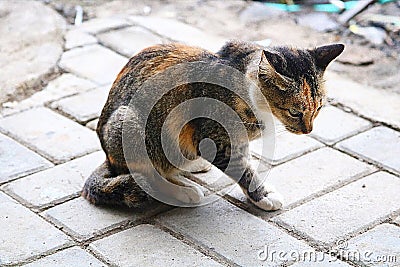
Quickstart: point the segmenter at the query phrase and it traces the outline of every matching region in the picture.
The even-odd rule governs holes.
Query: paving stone
[[[269,172],[260,174],[263,178],[275,187],[285,197],[285,207],[330,187],[336,185],[356,177],[361,177],[372,172],[376,169],[369,165],[359,161],[345,154],[333,149],[325,147],[312,152],[283,164],[275,167]],[[236,197],[240,200],[245,199],[241,190],[232,192],[231,196]]]
[[[327,243],[331,243],[352,232],[357,231],[376,220],[388,215],[392,212],[399,209],[400,197],[398,193],[400,189],[400,179],[397,177],[384,172],[379,172],[366,177],[325,195],[315,199],[274,218],[274,219],[310,236],[316,240]]]
[[[98,139],[94,132],[46,108],[36,108],[4,118],[0,122],[0,126],[4,131],[12,133],[17,139],[21,140],[39,153],[50,159],[55,163],[61,163],[66,161],[95,151],[100,149]]]
[[[348,139],[341,142],[337,145],[338,147],[362,157],[376,162],[385,167],[396,171],[400,173],[400,159],[399,155],[400,149],[400,132],[398,132],[386,127],[380,126],[372,129]]]
[[[275,140],[270,140],[271,137],[265,137],[265,139],[258,139],[254,141],[250,142],[250,151],[257,156],[273,164],[278,164],[301,155],[321,147],[324,145],[309,137],[302,135],[295,135],[287,132],[276,135]],[[275,150],[271,152],[271,147],[273,147],[275,141]]]
[[[140,25],[153,31],[160,35],[165,36],[173,40],[185,43],[192,45],[199,46],[212,51],[218,51],[224,44],[226,40],[220,38],[212,35],[209,35],[199,29],[184,23],[178,21],[173,19],[154,17],[132,16],[128,19],[138,25]]]
[[[90,121],[86,124],[86,128],[87,127],[92,130],[96,131],[97,127],[97,126],[99,119],[95,119],[95,120]]]
[[[96,84],[88,80],[80,78],[74,75],[69,73],[65,73],[50,82],[44,89],[21,101],[17,102],[7,103],[6,107],[0,113],[5,116],[17,113],[28,109],[34,107],[42,106],[47,103],[53,101],[57,100],[64,97],[83,92],[96,87]]]
[[[348,255],[348,259],[364,266],[399,266],[400,260],[400,227],[389,224],[383,224],[377,226],[371,230],[351,239],[346,243],[347,247],[343,250],[340,250],[344,256]],[[355,252],[359,252],[359,254],[347,253],[348,251]],[[360,255],[360,257],[353,257]]]
[[[258,259],[258,252],[268,246],[269,251],[286,251],[312,249],[305,244],[288,235],[281,230],[221,199],[209,205],[190,209],[179,208],[160,215],[157,219],[159,222],[194,241],[201,244],[241,266],[276,266],[278,262],[285,259],[271,258],[263,262]]]
[[[4,36],[0,40],[0,70],[0,103],[15,99],[16,95],[27,88],[41,87],[41,79],[45,79],[54,71],[54,67],[63,52],[63,36],[66,25],[65,21],[56,11],[40,2],[34,1],[0,1],[0,36]]]
[[[334,107],[332,106],[328,106],[323,108],[314,123],[314,128],[311,134],[311,136],[315,137],[321,141],[331,145],[349,136],[353,135],[357,133],[365,130],[371,127],[371,123],[363,119]]]
[[[0,262],[4,264],[16,263],[31,257],[38,255],[47,251],[59,248],[70,242],[70,239],[64,234],[29,210],[7,196],[4,193],[0,192],[0,208],[1,212],[0,219],[0,227],[1,231],[0,240]]]
[[[92,90],[76,95],[66,98],[60,100],[52,103],[51,108],[59,110],[81,123],[85,123],[89,121],[99,117],[101,113],[103,107],[106,102],[109,92],[110,87],[102,87]]]
[[[43,258],[23,266],[26,267],[49,267],[56,266],[60,267],[81,266],[90,266],[97,267],[104,266],[108,266],[106,265],[84,250],[78,247],[73,247],[61,251],[49,256]]]
[[[227,176],[220,170],[216,167],[212,166],[211,170],[205,173],[197,173],[193,175],[201,181],[201,182],[206,184],[213,189],[213,190],[218,191],[226,187],[235,183],[232,179]]]
[[[68,50],[77,47],[97,43],[97,39],[92,35],[80,30],[71,30],[66,33],[65,38],[65,49]]]
[[[311,261],[307,257],[306,260],[298,262],[290,266],[293,267],[310,267],[319,266],[340,267],[350,267],[351,265],[339,260],[333,256],[327,255],[329,254],[324,254],[320,252],[318,252],[316,260],[315,261],[313,257]]]
[[[100,151],[57,166],[47,170],[33,174],[13,182],[9,183],[2,187],[3,190],[17,198],[22,199],[35,207],[39,207],[62,200],[69,196],[77,195],[81,190],[86,179],[96,167],[98,167],[105,159],[104,152]]]
[[[115,234],[94,242],[89,246],[95,251],[100,254],[112,263],[121,266],[221,266],[220,264],[185,244],[169,234],[151,225],[145,224]]]
[[[95,206],[91,204],[86,200],[80,197],[49,209],[42,213],[44,216],[70,233],[80,240],[84,240],[116,227],[127,220],[136,220],[159,212],[166,208],[166,206],[156,203],[149,206],[142,210],[136,210],[124,208]]]
[[[61,68],[78,76],[89,79],[101,85],[106,85],[112,83],[115,79],[117,75],[126,63],[127,63],[128,59],[119,55],[116,53],[100,45],[95,44],[72,49],[62,54],[59,64]]]
[[[83,23],[78,27],[75,29],[77,29],[84,32],[95,34],[100,32],[109,30],[126,26],[130,26],[127,20],[123,18],[115,17],[107,17],[105,18],[95,18],[87,21]]]
[[[163,43],[163,39],[160,37],[141,27],[134,26],[130,27],[117,30],[108,32],[97,35],[97,36],[101,43],[122,54],[130,58],[131,57],[143,49],[150,46]]]
[[[0,133],[0,184],[19,177],[25,175],[51,167],[52,165],[50,162],[18,143],[12,139]]]
[[[344,78],[337,74],[328,71],[325,76],[327,80],[326,85],[328,92],[328,96],[333,98],[336,101],[348,106],[356,112],[376,121],[384,122],[397,128],[400,128],[400,120],[399,111],[400,95],[389,91],[372,88]],[[382,111],[382,107],[384,107],[384,112]]]

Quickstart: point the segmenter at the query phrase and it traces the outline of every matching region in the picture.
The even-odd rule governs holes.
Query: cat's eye
[[[302,116],[303,114],[300,112],[296,110],[291,108],[292,109],[288,109],[289,113],[292,117],[296,117],[297,118]]]

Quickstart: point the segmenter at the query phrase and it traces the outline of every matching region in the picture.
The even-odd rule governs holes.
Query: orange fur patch
[[[114,82],[114,84],[120,83],[119,82],[122,78],[124,76],[131,71],[131,67],[127,65],[126,64],[118,74]]]
[[[194,127],[189,124],[186,124],[182,129],[179,135],[179,145],[182,151],[188,152],[195,155],[197,152],[196,147],[193,141],[193,138],[195,131]]]

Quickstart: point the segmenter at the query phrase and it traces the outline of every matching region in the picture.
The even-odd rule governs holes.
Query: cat
[[[323,75],[326,68],[344,49],[344,44],[332,44],[310,49],[300,49],[283,46],[266,48],[249,42],[229,41],[216,54],[203,49],[176,43],[152,46],[143,50],[131,58],[118,75],[111,88],[108,99],[102,111],[97,128],[97,133],[106,156],[106,161],[101,165],[87,178],[81,195],[94,204],[126,205],[130,207],[136,207],[152,198],[134,181],[138,177],[150,177],[155,170],[171,183],[181,186],[179,190],[168,188],[158,188],[183,203],[199,203],[204,196],[202,190],[188,179],[192,172],[208,171],[211,167],[210,163],[200,157],[199,145],[201,140],[208,138],[214,141],[216,152],[211,163],[223,171],[237,182],[249,200],[259,208],[268,211],[280,209],[283,204],[283,198],[273,187],[262,181],[249,162],[248,143],[244,144],[234,154],[227,131],[218,122],[205,118],[197,118],[184,124],[179,133],[171,127],[169,133],[177,135],[178,139],[170,138],[168,143],[175,143],[187,159],[191,160],[192,164],[186,167],[185,171],[169,162],[163,150],[160,137],[162,126],[168,115],[178,104],[197,97],[210,97],[223,102],[234,110],[242,121],[250,140],[257,138],[266,126],[262,118],[266,111],[272,113],[285,127],[288,131],[297,134],[309,134],[312,130],[314,120],[324,103],[325,95]],[[201,82],[183,85],[163,96],[159,103],[151,110],[145,129],[136,125],[131,119],[129,132],[134,139],[144,136],[149,162],[143,161],[143,155],[135,151],[135,140],[130,153],[134,154],[127,161],[123,151],[123,126],[126,118],[140,118],[140,108],[129,104],[139,87],[154,76],[180,64],[200,61],[204,64],[228,66],[242,73],[257,86],[258,90],[239,87],[250,99],[250,105],[232,92],[217,85]],[[174,121],[179,124],[188,116],[185,112],[174,114]],[[254,191],[249,188],[252,181],[260,184]],[[172,80],[180,78],[179,73],[168,77]],[[236,168],[228,168],[228,162],[233,164]]]

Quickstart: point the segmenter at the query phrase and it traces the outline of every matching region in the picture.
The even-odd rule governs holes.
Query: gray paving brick
[[[13,182],[9,183],[2,187],[7,193],[11,194],[17,198],[22,199],[26,202],[35,207],[41,207],[64,199],[69,196],[77,195],[81,190],[85,180],[95,168],[105,160],[104,152],[100,151],[57,166],[47,170],[33,174]]]
[[[97,39],[94,36],[87,33],[83,31],[74,29],[76,30],[71,30],[66,33],[65,36],[65,49],[68,50],[77,47],[97,43]]]
[[[99,119],[95,119],[95,120],[90,121],[86,124],[86,128],[87,127],[90,129],[95,131],[97,128],[97,126]]]
[[[343,111],[335,107],[331,106],[328,106],[323,108],[314,123],[314,128],[311,134],[314,137],[328,144],[332,144],[337,142],[347,137],[367,129],[371,127],[371,123],[367,121],[352,114]]]
[[[350,260],[359,264],[363,264],[366,266],[399,266],[400,262],[400,227],[389,224],[382,224],[356,237],[351,239],[346,243],[347,247],[341,251],[340,255]],[[355,253],[348,253],[350,252],[357,252]]]
[[[199,29],[187,24],[172,19],[155,17],[131,16],[129,20],[138,25],[140,25],[153,31],[160,35],[165,36],[173,40],[193,45],[199,46],[212,51],[216,51],[220,49],[224,44],[225,40],[215,36],[207,34]]]
[[[39,153],[49,158],[56,163],[61,163],[71,159],[77,157],[96,151],[100,148],[98,139],[94,132],[46,108],[36,108],[4,118],[0,122],[0,128],[11,133],[19,140],[21,140]]]
[[[379,126],[341,142],[337,145],[338,147],[362,157],[376,162],[385,167],[400,173],[400,159],[399,155],[400,149],[400,133],[384,126]]]
[[[141,27],[133,26],[96,35],[100,41],[100,42],[113,50],[129,58],[143,49],[150,46],[163,43],[163,39],[160,37]]]
[[[78,239],[81,240],[87,239],[95,235],[100,234],[115,227],[128,220],[134,220],[142,218],[161,211],[166,208],[166,206],[154,203],[154,204],[140,211],[136,210],[113,207],[104,207],[92,205],[86,200],[81,197],[67,202],[45,211],[42,214],[47,218],[56,224],[64,228]]]
[[[277,135],[274,141],[267,139],[258,139],[254,141],[250,142],[250,151],[258,157],[260,157],[269,162],[273,164],[278,164],[301,155],[318,148],[324,145],[317,141],[312,138],[302,135],[296,135],[289,133],[285,132]],[[274,153],[270,152],[270,148],[274,143],[275,141],[275,148]],[[264,137],[267,138],[272,138],[270,137]]]
[[[0,193],[0,208],[1,212],[0,219],[0,227],[1,231],[0,238],[0,263],[7,264],[16,263],[45,252],[51,250],[61,247],[70,242],[69,238],[64,234],[32,212],[1,192]]]
[[[366,86],[366,85],[344,78],[343,75],[336,74],[328,71],[325,76],[327,80],[326,85],[328,92],[328,96],[334,99],[334,101],[341,103],[349,107],[356,112],[374,120],[384,122],[395,127],[400,128],[400,120],[399,111],[400,95],[386,90],[382,90]],[[384,107],[384,112],[382,111],[382,107]]]
[[[94,44],[95,45],[90,45],[79,48],[75,48],[63,53],[59,63],[59,66],[66,71],[74,73],[78,76],[83,77],[102,85],[107,85],[112,83],[123,66],[127,63],[128,59],[100,45]]]
[[[234,182],[233,180],[224,174],[224,173],[214,166],[212,166],[211,170],[205,173],[197,173],[193,175],[201,181],[201,182],[206,184],[211,188],[216,191],[220,190],[228,186],[233,184]]]
[[[315,261],[313,257],[310,261],[308,257],[306,260],[298,262],[293,265],[290,266],[292,267],[309,267],[320,266],[341,267],[348,267],[352,266],[348,264],[335,258],[335,256],[331,256],[327,254],[323,254],[319,252],[317,255],[316,253],[317,257]]]
[[[44,89],[21,101],[10,107],[3,109],[0,113],[4,115],[9,115],[17,113],[30,108],[35,107],[41,106],[49,102],[57,100],[61,98],[85,91],[96,87],[96,84],[85,79],[80,78],[72,74],[68,73],[65,73],[50,82]]]
[[[97,267],[104,266],[108,266],[106,265],[84,250],[78,247],[73,247],[61,251],[49,256],[40,259],[31,263],[23,266],[26,267],[51,267],[55,266],[60,267],[83,266],[90,266]]]
[[[110,87],[106,86],[107,87],[102,87],[92,90],[76,95],[66,98],[60,100],[52,103],[51,107],[55,109],[59,110],[81,123],[85,123],[89,121],[99,117],[102,109],[107,99]]]
[[[90,246],[94,251],[100,254],[110,262],[119,266],[221,266],[220,264],[185,244],[169,234],[151,225],[146,224],[137,226],[128,230],[115,234],[94,242]]]
[[[268,172],[264,172],[260,173],[268,183],[274,186],[284,197],[286,207],[297,202],[307,198],[332,186],[337,186],[341,183],[370,173],[376,169],[370,165],[364,163],[336,150],[330,148],[324,147],[300,157],[273,168]],[[239,187],[229,192],[229,195],[245,203],[248,203],[247,199]]]
[[[76,29],[81,31],[90,33],[95,34],[104,31],[116,28],[127,26],[129,25],[128,21],[126,19],[118,17],[108,17],[104,18],[95,18],[87,21],[83,23],[78,27]]]
[[[328,243],[333,242],[352,232],[357,231],[376,220],[388,215],[392,212],[399,209],[400,197],[398,193],[400,189],[400,179],[397,177],[384,172],[379,172],[366,177],[325,195],[315,199],[274,218],[277,222],[282,222],[290,227],[294,227],[298,231],[302,232],[310,236],[316,240]]]
[[[243,266],[275,266],[279,259],[277,258],[270,258],[265,261],[258,260],[258,252],[265,249],[265,245],[271,250],[281,251],[300,250],[311,249],[307,245],[295,239],[274,226],[240,209],[221,199],[209,205],[191,209],[176,209],[160,215],[157,220],[168,227],[186,236],[190,239],[207,247],[220,254],[231,261]]]
[[[0,133],[0,184],[19,177],[25,175],[47,168],[51,167],[52,165],[50,162],[18,143],[12,139]]]

